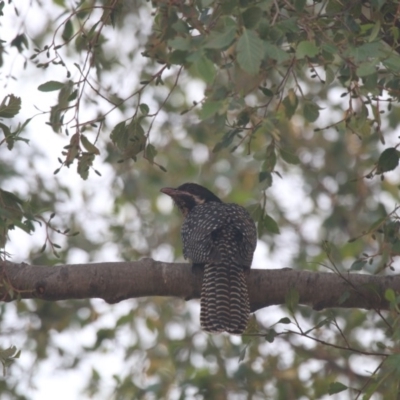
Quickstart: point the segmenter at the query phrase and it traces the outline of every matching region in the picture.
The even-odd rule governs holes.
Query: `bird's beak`
[[[166,187],[161,189],[160,188],[160,192],[161,192],[169,196],[174,197],[172,196],[176,195],[177,191],[176,189],[168,187]]]
[[[186,195],[187,193],[178,189],[169,187],[165,187],[165,188],[160,189],[160,193],[161,192],[169,196],[174,197],[182,195]]]

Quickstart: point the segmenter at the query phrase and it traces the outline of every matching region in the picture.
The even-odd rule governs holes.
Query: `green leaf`
[[[331,54],[337,54],[338,52],[338,48],[332,43],[324,43],[322,46],[322,50],[323,50]]]
[[[139,108],[141,112],[144,116],[147,116],[149,113],[149,106],[147,104],[143,103],[142,102],[139,106]]]
[[[388,357],[387,358],[384,365],[397,374],[399,374],[400,372],[400,354],[393,354]]]
[[[194,68],[197,73],[197,75],[201,77],[204,81],[208,83],[212,83],[214,81],[215,75],[215,69],[214,65],[207,57],[203,56],[197,60],[193,65]]]
[[[225,148],[229,147],[235,137],[240,131],[240,129],[233,129],[229,131],[224,135],[222,140],[215,145],[212,151],[214,153],[216,153]]]
[[[298,156],[283,149],[280,149],[279,151],[282,158],[286,163],[296,165],[300,163],[300,158],[299,160]]]
[[[21,352],[14,346],[12,346],[6,349],[0,349],[0,361],[3,366],[3,376],[4,374],[5,376],[7,367],[16,359],[19,358]]]
[[[330,395],[334,394],[339,393],[349,388],[343,384],[339,382],[332,382],[334,383],[330,383],[328,393]]]
[[[93,163],[94,158],[94,154],[90,153],[82,153],[82,154],[78,161],[77,170],[78,174],[85,180],[87,179],[89,174],[89,170]]]
[[[393,289],[389,288],[390,289],[386,289],[384,296],[385,296],[385,299],[391,303],[395,303],[396,301],[396,295]]]
[[[400,70],[400,56],[396,54],[392,54],[390,57],[385,60],[382,61],[383,65],[390,71],[393,72],[399,72]]]
[[[281,323],[282,324],[290,324],[291,322],[291,320],[287,317],[283,317],[285,318],[281,318],[277,323],[277,324]]]
[[[377,37],[380,32],[381,27],[381,23],[379,19],[378,19],[374,25],[373,29],[372,30],[368,39],[369,42],[373,42]]]
[[[38,90],[43,92],[47,92],[54,91],[62,89],[65,85],[66,84],[58,81],[49,81],[45,83],[38,86]]]
[[[254,31],[245,29],[238,41],[236,51],[237,49],[237,60],[242,69],[250,74],[254,75],[258,73],[260,66],[262,60],[264,55],[264,49],[263,42],[257,35]]]
[[[265,96],[269,97],[273,97],[274,95],[274,94],[270,89],[263,87],[259,87],[259,89]]]
[[[97,147],[90,142],[86,136],[82,134],[80,137],[81,142],[84,147],[88,152],[98,155],[100,154],[100,152]]]
[[[184,20],[179,19],[171,25],[171,28],[177,33],[181,34],[185,34],[189,33],[189,26],[184,21]],[[204,7],[203,1],[202,4]]]
[[[277,335],[277,334],[274,329],[269,329],[266,335],[265,334],[265,339],[270,343],[272,343]]]
[[[155,145],[150,144],[146,146],[145,155],[146,155],[146,159],[151,163],[155,162],[154,161],[154,159],[157,154],[157,149],[153,146]]]
[[[64,27],[62,35],[63,40],[66,42],[70,40],[74,32],[73,31],[73,25],[71,21],[71,19],[68,19],[64,26]]]
[[[377,382],[373,382],[368,385],[364,395],[363,394],[362,400],[369,400],[372,398],[373,400],[373,396],[376,392],[380,385],[381,385],[382,381],[381,380]]]
[[[335,78],[335,74],[331,68],[327,67],[325,69],[325,85],[328,86],[333,82]]]
[[[7,137],[11,136],[11,132],[9,127],[2,123],[0,123],[0,129],[2,129],[5,137],[7,138]]]
[[[356,72],[359,77],[364,77],[376,73],[377,69],[377,65],[379,65],[379,62],[376,60],[372,61],[365,62],[360,64],[357,69]]]
[[[308,122],[314,122],[318,119],[319,115],[319,111],[320,107],[314,103],[312,102],[307,101],[304,105],[303,111],[304,115],[304,116]]]
[[[264,50],[266,59],[270,58],[277,61],[279,64],[284,62],[290,59],[290,55],[288,53],[277,46],[275,44],[267,42],[264,42]]]
[[[51,107],[50,118],[50,124],[54,132],[59,132],[63,123],[64,113],[68,106],[69,99],[71,96],[73,85],[73,81],[69,81],[63,85],[61,82],[54,82],[62,85],[61,89],[58,95],[58,103]],[[49,84],[50,89],[53,85],[51,81],[41,85],[43,86]],[[56,90],[55,88],[50,90]],[[43,90],[46,91],[51,91],[49,90]]]
[[[204,102],[200,111],[199,112],[199,118],[202,120],[208,119],[217,113],[219,113],[220,109],[224,103],[223,101],[208,101]]]
[[[200,51],[194,51],[190,53],[186,56],[186,61],[192,64],[196,62],[202,57],[204,57],[204,53],[203,53]]]
[[[146,138],[144,130],[140,123],[140,119],[133,119],[126,127],[125,141],[127,139],[127,146],[122,149],[124,159],[132,158],[135,162],[138,154],[142,152],[145,148],[146,142]]]
[[[362,269],[367,263],[367,261],[365,260],[357,260],[353,262],[350,268],[350,270],[358,271]]]
[[[0,117],[5,118],[12,118],[19,113],[19,112],[21,108],[21,98],[17,97],[12,94],[11,94],[4,97],[1,104],[0,105]]]
[[[225,49],[229,47],[235,39],[236,31],[236,25],[228,25],[230,26],[225,26],[223,30],[219,32],[220,31],[212,31],[207,39],[206,44],[205,42],[204,48],[215,49]]]
[[[367,231],[369,233],[370,233],[381,227],[382,224],[386,221],[387,217],[388,216],[384,216],[375,221],[375,222],[371,224]]]
[[[298,99],[293,89],[290,89],[287,96],[284,99],[282,103],[284,105],[285,109],[285,113],[288,119],[292,119],[291,118],[294,114],[297,108],[298,104]]]
[[[272,186],[273,179],[271,173],[267,171],[261,171],[259,174],[259,181],[260,185],[259,186],[259,190],[264,190]]]
[[[74,161],[74,160],[78,158],[80,151],[79,142],[80,144],[80,136],[78,132],[71,136],[70,142],[68,146],[68,151],[66,155],[66,157],[64,161],[65,165],[67,166],[71,165]]]
[[[186,37],[175,37],[175,38],[168,41],[168,46],[174,49],[184,51],[189,50],[191,46],[190,42],[190,38]]]
[[[374,41],[376,42],[366,43],[358,47],[354,47],[350,46],[347,51],[344,55],[354,58],[354,61],[357,63],[369,60],[372,57],[380,57],[383,48],[380,41]]]
[[[273,171],[276,164],[277,156],[276,158],[275,148],[275,144],[273,140],[268,146],[266,150],[265,158],[262,169],[265,171],[271,172]]]
[[[259,7],[251,7],[247,9],[242,13],[242,15],[243,23],[246,29],[253,29],[257,27],[258,23],[262,17],[263,16],[263,12],[262,11]]]
[[[266,230],[271,233],[276,234],[280,234],[279,226],[278,225],[274,219],[267,214],[263,217],[263,225]]]
[[[239,360],[238,360],[239,362],[243,361],[246,355],[247,346],[245,346],[241,351],[239,355]]]
[[[309,332],[310,332],[316,329],[318,329],[322,327],[322,326],[329,325],[332,320],[332,318],[331,317],[327,317],[319,321],[316,325],[304,332],[306,336]]]
[[[28,49],[29,45],[27,38],[25,34],[19,34],[11,41],[10,45],[11,47],[15,47],[17,48],[19,53],[23,53],[22,52],[24,49],[24,47]]]
[[[138,154],[144,150],[146,142],[146,137],[143,128],[140,123],[140,119],[133,119],[127,126],[125,122],[121,122],[115,126],[110,136],[111,139],[121,152],[124,161],[131,158],[135,161]]]
[[[299,300],[299,295],[298,291],[294,288],[292,288],[286,293],[285,298],[285,303],[289,311],[293,314],[296,307],[297,307]]]
[[[125,136],[126,128],[124,120],[123,122],[118,123],[113,129],[110,135],[110,139],[111,139],[113,143],[119,147],[123,147],[125,144],[123,140]]]
[[[293,17],[285,19],[281,19],[281,21],[276,25],[286,33],[298,33],[300,29],[299,27],[298,20],[298,16],[293,16]]]
[[[183,64],[186,62],[187,52],[179,50],[174,50],[176,51],[171,52],[168,57],[168,61],[170,64],[179,65]]]
[[[301,59],[307,56],[308,57],[315,57],[319,52],[319,50],[317,46],[312,42],[308,41],[301,41],[298,45],[296,49],[296,55],[297,59]]]
[[[64,109],[69,106],[68,105],[69,99],[70,99],[73,86],[74,85],[72,81],[69,81],[63,85],[58,95],[58,107],[62,109]]]
[[[296,11],[301,12],[304,8],[306,4],[306,0],[294,0],[294,3]]]
[[[69,102],[75,100],[77,97],[79,92],[78,90],[74,90],[69,96],[67,100]]]
[[[388,148],[383,151],[380,156],[378,160],[376,173],[381,174],[385,172],[393,170],[398,166],[399,162],[399,154],[395,147],[391,147],[393,148]]]
[[[23,209],[21,207],[24,203],[24,201],[14,194],[14,193],[0,189],[0,205],[4,206],[7,208],[17,210]]]
[[[385,350],[387,347],[385,344],[379,341],[376,342],[377,347],[381,350]]]
[[[4,360],[4,359],[14,357],[16,357],[16,353],[17,355],[19,352],[15,346],[12,346],[4,350],[0,349],[0,358]]]
[[[394,254],[399,255],[400,253],[400,240],[396,237],[395,236],[394,241],[391,247],[391,253]],[[396,231],[396,235],[397,237],[397,233]]]
[[[262,215],[263,211],[260,205],[261,204],[255,203],[257,204],[252,204],[246,207],[247,210],[253,219],[253,220],[257,221],[262,218]]]

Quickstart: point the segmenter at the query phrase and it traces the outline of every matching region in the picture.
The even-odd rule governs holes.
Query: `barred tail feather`
[[[234,334],[242,334],[246,328],[250,314],[249,298],[245,275],[243,268],[239,265],[226,265],[219,263],[213,263],[205,266],[201,295],[201,311],[200,320],[202,329],[211,333],[228,332]]]

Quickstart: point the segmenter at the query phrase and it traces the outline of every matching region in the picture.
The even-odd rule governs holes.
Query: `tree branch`
[[[191,268],[190,264],[160,262],[147,258],[134,262],[112,262],[55,266],[51,267],[30,265],[23,263],[0,262],[0,300],[7,302],[19,299],[37,298],[50,301],[91,298],[101,298],[111,304],[130,298],[149,296],[172,296],[187,300],[199,298],[202,278],[202,268]],[[276,270],[252,269],[247,277],[252,312],[271,305],[284,304],[286,293],[293,288],[299,292],[299,304],[307,305],[317,310],[334,307],[374,309],[388,309],[389,305],[384,296],[385,289],[391,288],[396,292],[400,292],[400,275],[388,276],[374,276],[363,274],[346,273],[340,274],[319,272],[299,271],[287,268]]]

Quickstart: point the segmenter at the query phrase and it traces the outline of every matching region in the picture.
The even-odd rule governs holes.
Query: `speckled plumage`
[[[201,325],[204,330],[215,333],[224,331],[235,334],[241,334],[246,328],[250,313],[249,299],[245,273],[251,266],[253,255],[256,245],[257,235],[255,225],[248,212],[242,206],[224,203],[207,189],[197,184],[188,183],[182,185],[176,189],[166,188],[161,190],[172,197],[182,212],[186,217],[181,230],[184,256],[196,264],[204,264],[204,275],[201,294]]]

